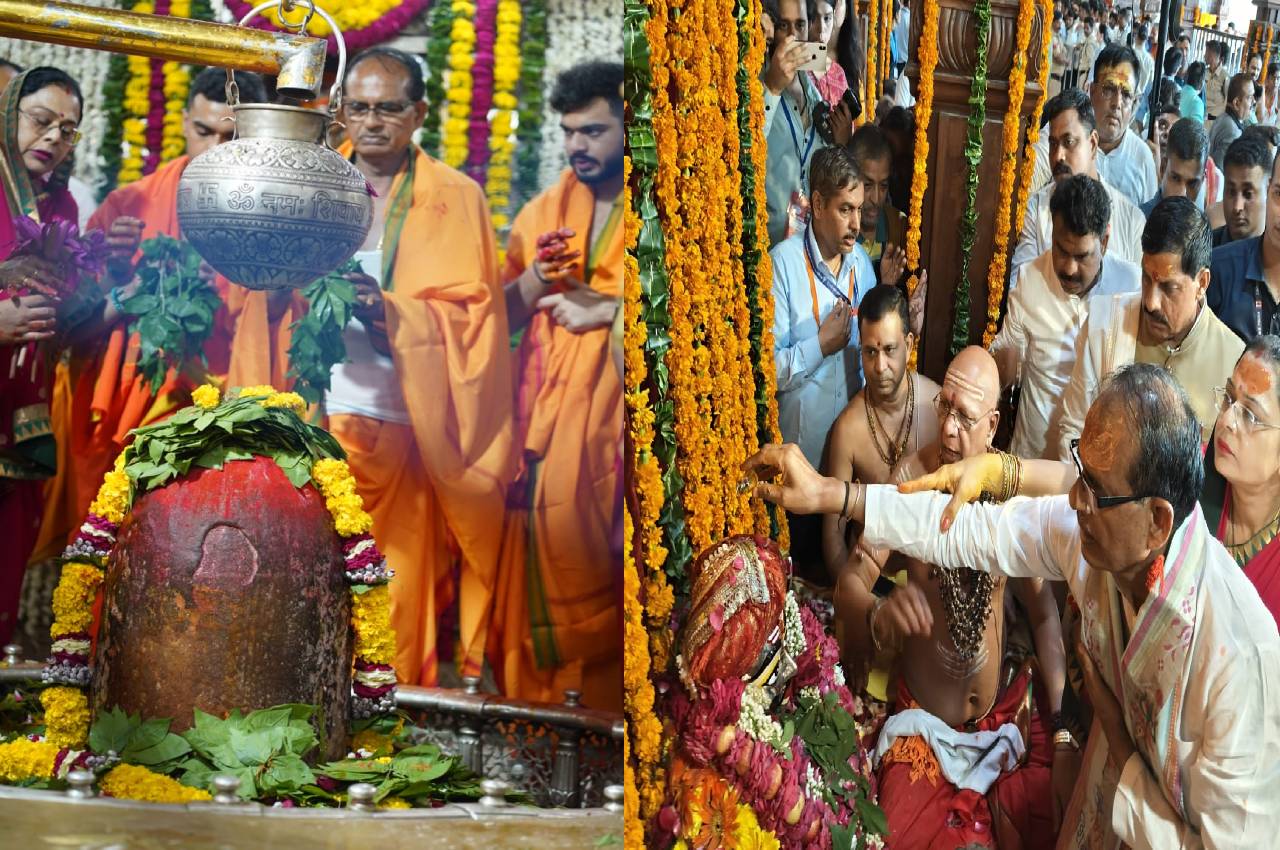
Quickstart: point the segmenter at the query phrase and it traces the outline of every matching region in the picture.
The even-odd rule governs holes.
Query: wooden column
[[[923,207],[921,263],[929,273],[929,287],[919,371],[939,381],[945,372],[961,254],[959,236],[964,209],[967,166],[964,155],[972,73],[976,60],[977,44],[972,4],[961,0],[940,0],[939,59],[934,78],[933,112],[928,133],[930,146],[927,166],[930,180]],[[970,340],[980,344],[986,317],[988,267],[993,254],[1003,126],[1008,105],[1008,82],[1015,47],[1018,4],[1015,0],[993,0],[988,52],[988,81],[982,157],[977,194],[978,228],[969,268],[971,303]],[[1029,117],[1041,90],[1037,83],[1041,58],[1034,55],[1028,67],[1026,91],[1022,108],[1023,118]],[[923,22],[923,4],[917,0],[911,5],[911,58],[918,59],[918,44]],[[1038,3],[1030,40],[1032,54],[1037,53],[1041,42],[1042,12]],[[918,94],[919,65],[914,61],[907,67],[913,93]],[[1010,239],[1009,255],[1016,243],[1016,228]]]

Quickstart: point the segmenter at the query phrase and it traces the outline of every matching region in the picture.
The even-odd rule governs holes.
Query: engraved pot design
[[[373,203],[364,177],[353,165],[323,143],[329,119],[325,113],[302,108],[267,104],[242,104],[234,107],[238,137],[193,159],[184,170],[178,189],[178,216],[183,235],[214,269],[231,281],[251,289],[264,290],[302,287],[335,269],[353,255],[365,239],[372,224]]]

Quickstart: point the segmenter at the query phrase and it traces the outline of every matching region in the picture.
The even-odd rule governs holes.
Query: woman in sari
[[[59,69],[42,66],[14,77],[0,96],[0,183],[3,189],[0,212],[0,541],[0,645],[12,638],[25,564],[36,539],[43,506],[43,480],[54,473],[55,453],[49,410],[53,373],[46,342],[62,329],[68,306],[57,299],[59,281],[52,264],[31,256],[13,257],[17,234],[13,219],[25,216],[42,223],[56,218],[77,221],[77,207],[66,185],[71,154],[78,139],[83,100],[76,81]]]
[[[1220,394],[1220,411],[1215,428],[1215,467],[1228,484],[1217,535],[1254,585],[1267,608],[1280,624],[1280,493],[1280,336],[1262,335],[1249,344]]]

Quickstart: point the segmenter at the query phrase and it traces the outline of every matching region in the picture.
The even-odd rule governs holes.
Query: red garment
[[[1244,568],[1244,574],[1253,584],[1265,606],[1280,625],[1280,536],[1276,536],[1247,562]],[[1231,502],[1231,489],[1229,484],[1226,489],[1223,512],[1216,533],[1219,540],[1224,542]]]
[[[886,850],[957,850],[961,848],[984,847],[1017,850],[1021,848],[1052,849],[1056,838],[1053,830],[1051,773],[1052,744],[1041,718],[1044,710],[1030,720],[1029,755],[1024,765],[1001,776],[986,796],[954,787],[944,777],[930,778],[939,768],[921,770],[922,764],[893,759],[899,743],[887,753],[879,768],[879,802],[888,819],[889,833],[885,842]],[[994,730],[1007,722],[1012,722],[1031,683],[1031,670],[1026,669],[1005,689],[987,715],[970,726],[954,728],[965,732]],[[902,676],[898,690],[898,710],[917,706]],[[989,799],[994,798],[1002,814],[1002,826],[994,825]],[[898,740],[908,742],[907,749],[928,748],[919,737]]]
[[[37,538],[44,506],[44,478],[53,473],[54,452],[49,410],[55,366],[47,343],[0,344],[0,538],[4,543],[0,548],[0,645],[10,641],[17,617],[21,587],[26,565]],[[76,202],[64,188],[40,199],[37,207],[41,221],[61,218],[78,221]],[[7,259],[12,251],[14,232],[8,204],[0,191],[0,260]],[[12,297],[12,293],[0,289],[0,300]]]

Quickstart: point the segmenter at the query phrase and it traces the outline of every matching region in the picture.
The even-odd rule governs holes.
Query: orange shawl
[[[621,380],[611,359],[608,326],[576,335],[557,325],[545,311],[534,314],[520,344],[515,423],[521,470],[509,500],[501,581],[500,612],[494,620],[502,625],[500,669],[505,690],[514,697],[558,702],[566,688],[582,691],[587,704],[604,709],[621,707],[621,650],[614,526],[620,507],[618,484],[622,426]],[[588,259],[596,197],[567,169],[555,185],[524,207],[512,228],[503,279],[512,282],[533,262],[538,234],[568,226],[576,232],[569,247]],[[596,252],[587,285],[604,294],[621,298],[623,234],[620,225]]]

